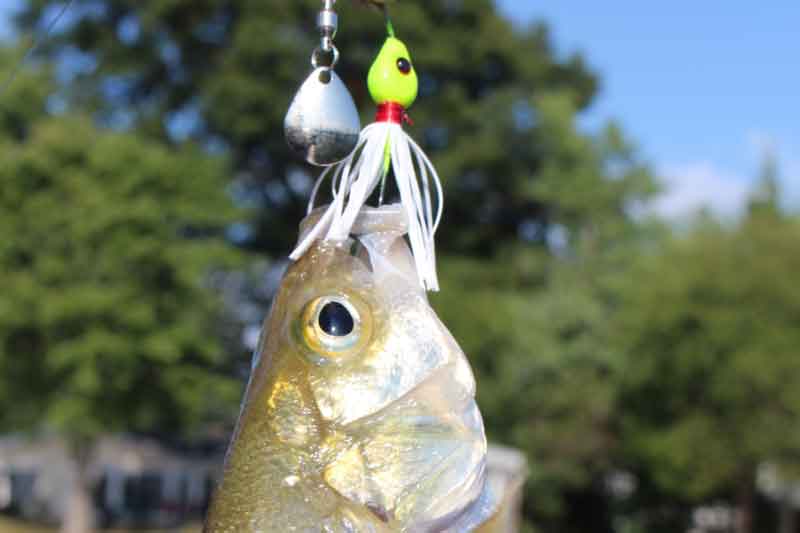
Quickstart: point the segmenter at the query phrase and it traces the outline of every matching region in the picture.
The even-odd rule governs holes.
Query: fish
[[[497,512],[500,504],[487,481],[487,444],[482,417],[475,399],[476,383],[465,354],[429,304],[405,237],[408,225],[404,208],[396,204],[363,208],[346,240],[317,240],[301,258],[288,267],[263,328],[238,421],[227,455],[220,483],[212,499],[204,529],[208,533],[277,532],[474,532]],[[303,223],[301,233],[310,231],[325,209],[315,210]]]

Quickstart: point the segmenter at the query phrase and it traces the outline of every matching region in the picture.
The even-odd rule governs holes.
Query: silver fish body
[[[475,380],[463,352],[430,307],[420,286],[404,237],[404,216],[397,206],[363,212],[354,229],[354,237],[342,242],[320,241],[287,271],[264,329],[236,431],[228,453],[224,475],[211,506],[206,525],[207,533],[276,532],[406,532],[473,531],[494,512],[496,505],[486,483],[486,441],[481,416],[475,401]]]

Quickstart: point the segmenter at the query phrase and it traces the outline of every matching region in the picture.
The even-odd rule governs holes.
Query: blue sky
[[[601,96],[581,122],[590,130],[610,118],[618,119],[660,176],[668,191],[656,204],[659,212],[677,218],[700,205],[709,205],[722,215],[735,214],[743,205],[764,150],[773,149],[781,160],[785,190],[793,205],[800,205],[800,2],[796,0],[772,0],[756,2],[722,0],[654,2],[623,0],[592,2],[573,0],[496,0],[503,10],[521,25],[543,18],[550,23],[557,48],[562,55],[581,50],[603,81]],[[19,0],[0,0],[0,35],[7,34],[7,14]]]
[[[0,36],[7,36],[11,30],[9,23],[8,16],[14,7],[16,2],[12,1],[3,1],[0,5]]]
[[[558,50],[564,54],[580,50],[604,81],[600,98],[583,122],[590,128],[611,117],[617,118],[658,171],[669,190],[658,206],[663,213],[676,217],[701,203],[711,204],[722,215],[734,214],[743,204],[764,150],[773,149],[781,160],[785,190],[795,206],[800,200],[800,4],[797,0],[772,0],[756,2],[722,0],[654,2],[627,0],[608,0],[602,3],[573,0],[497,0],[502,8],[521,24],[540,18],[550,23]]]

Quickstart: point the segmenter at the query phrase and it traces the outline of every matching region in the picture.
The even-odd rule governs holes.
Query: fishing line
[[[15,80],[26,63],[43,42],[45,42],[50,36],[57,24],[75,2],[75,0],[67,0],[60,10],[47,26],[44,31],[35,36],[34,41],[4,81],[0,86],[0,96],[3,96],[6,91]]]

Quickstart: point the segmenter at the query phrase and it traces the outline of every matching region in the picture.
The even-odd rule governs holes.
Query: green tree
[[[614,442],[610,424],[614,382],[607,377],[617,367],[612,353],[604,348],[609,301],[607,277],[621,267],[643,233],[632,214],[654,191],[652,178],[618,128],[612,125],[595,136],[580,131],[575,120],[592,103],[598,82],[580,54],[558,58],[545,24],[519,28],[500,15],[491,0],[401,2],[393,8],[396,29],[412,50],[421,79],[421,98],[411,112],[416,125],[408,129],[432,157],[446,184],[446,220],[438,239],[444,290],[433,302],[471,357],[478,372],[481,404],[491,436],[526,449],[533,465],[529,513],[552,531],[586,531],[587,524],[570,523],[565,493],[590,490],[605,468]],[[309,71],[309,54],[319,40],[312,27],[319,0],[76,0],[76,13],[49,50],[54,58],[68,49],[84,55],[76,80],[64,89],[71,106],[90,109],[105,123],[134,129],[168,145],[187,135],[213,150],[228,153],[236,198],[257,208],[248,247],[284,257],[292,246],[314,174],[288,152],[282,133],[282,121],[293,93]],[[338,69],[368,121],[374,112],[365,87],[366,72],[385,35],[380,14],[349,2],[337,3],[343,22],[336,42],[344,54]],[[19,22],[23,28],[34,27],[57,1],[29,0]]]
[[[237,400],[238,384],[223,372],[228,365],[215,332],[219,305],[205,282],[210,271],[237,259],[219,236],[234,212],[224,190],[226,179],[224,162],[205,156],[189,145],[169,149],[134,135],[98,130],[88,118],[79,115],[49,116],[43,112],[51,89],[46,72],[23,74],[0,101],[0,221],[3,231],[0,256],[0,429],[14,431],[45,431],[61,435],[69,445],[78,477],[64,527],[68,531],[89,531],[92,512],[84,466],[94,441],[109,432],[178,432],[227,415]]]
[[[758,217],[762,219],[771,217],[780,219],[782,214],[780,205],[781,197],[779,178],[778,162],[777,157],[771,150],[767,150],[763,155],[758,183],[756,189],[752,195],[749,202],[749,209],[751,218]]]
[[[687,235],[677,237],[662,251],[644,257],[623,281],[615,337],[626,357],[619,407],[628,466],[639,472],[656,491],[655,506],[671,501],[698,504],[711,497],[729,497],[743,512],[739,532],[754,531],[754,498],[757,467],[769,463],[796,472],[800,438],[800,396],[796,385],[800,376],[798,313],[800,309],[800,291],[795,280],[800,261],[797,249],[800,226],[795,219],[780,213],[774,171],[768,171],[744,221],[732,228],[705,221]],[[675,531],[657,523],[650,523],[647,531]]]

